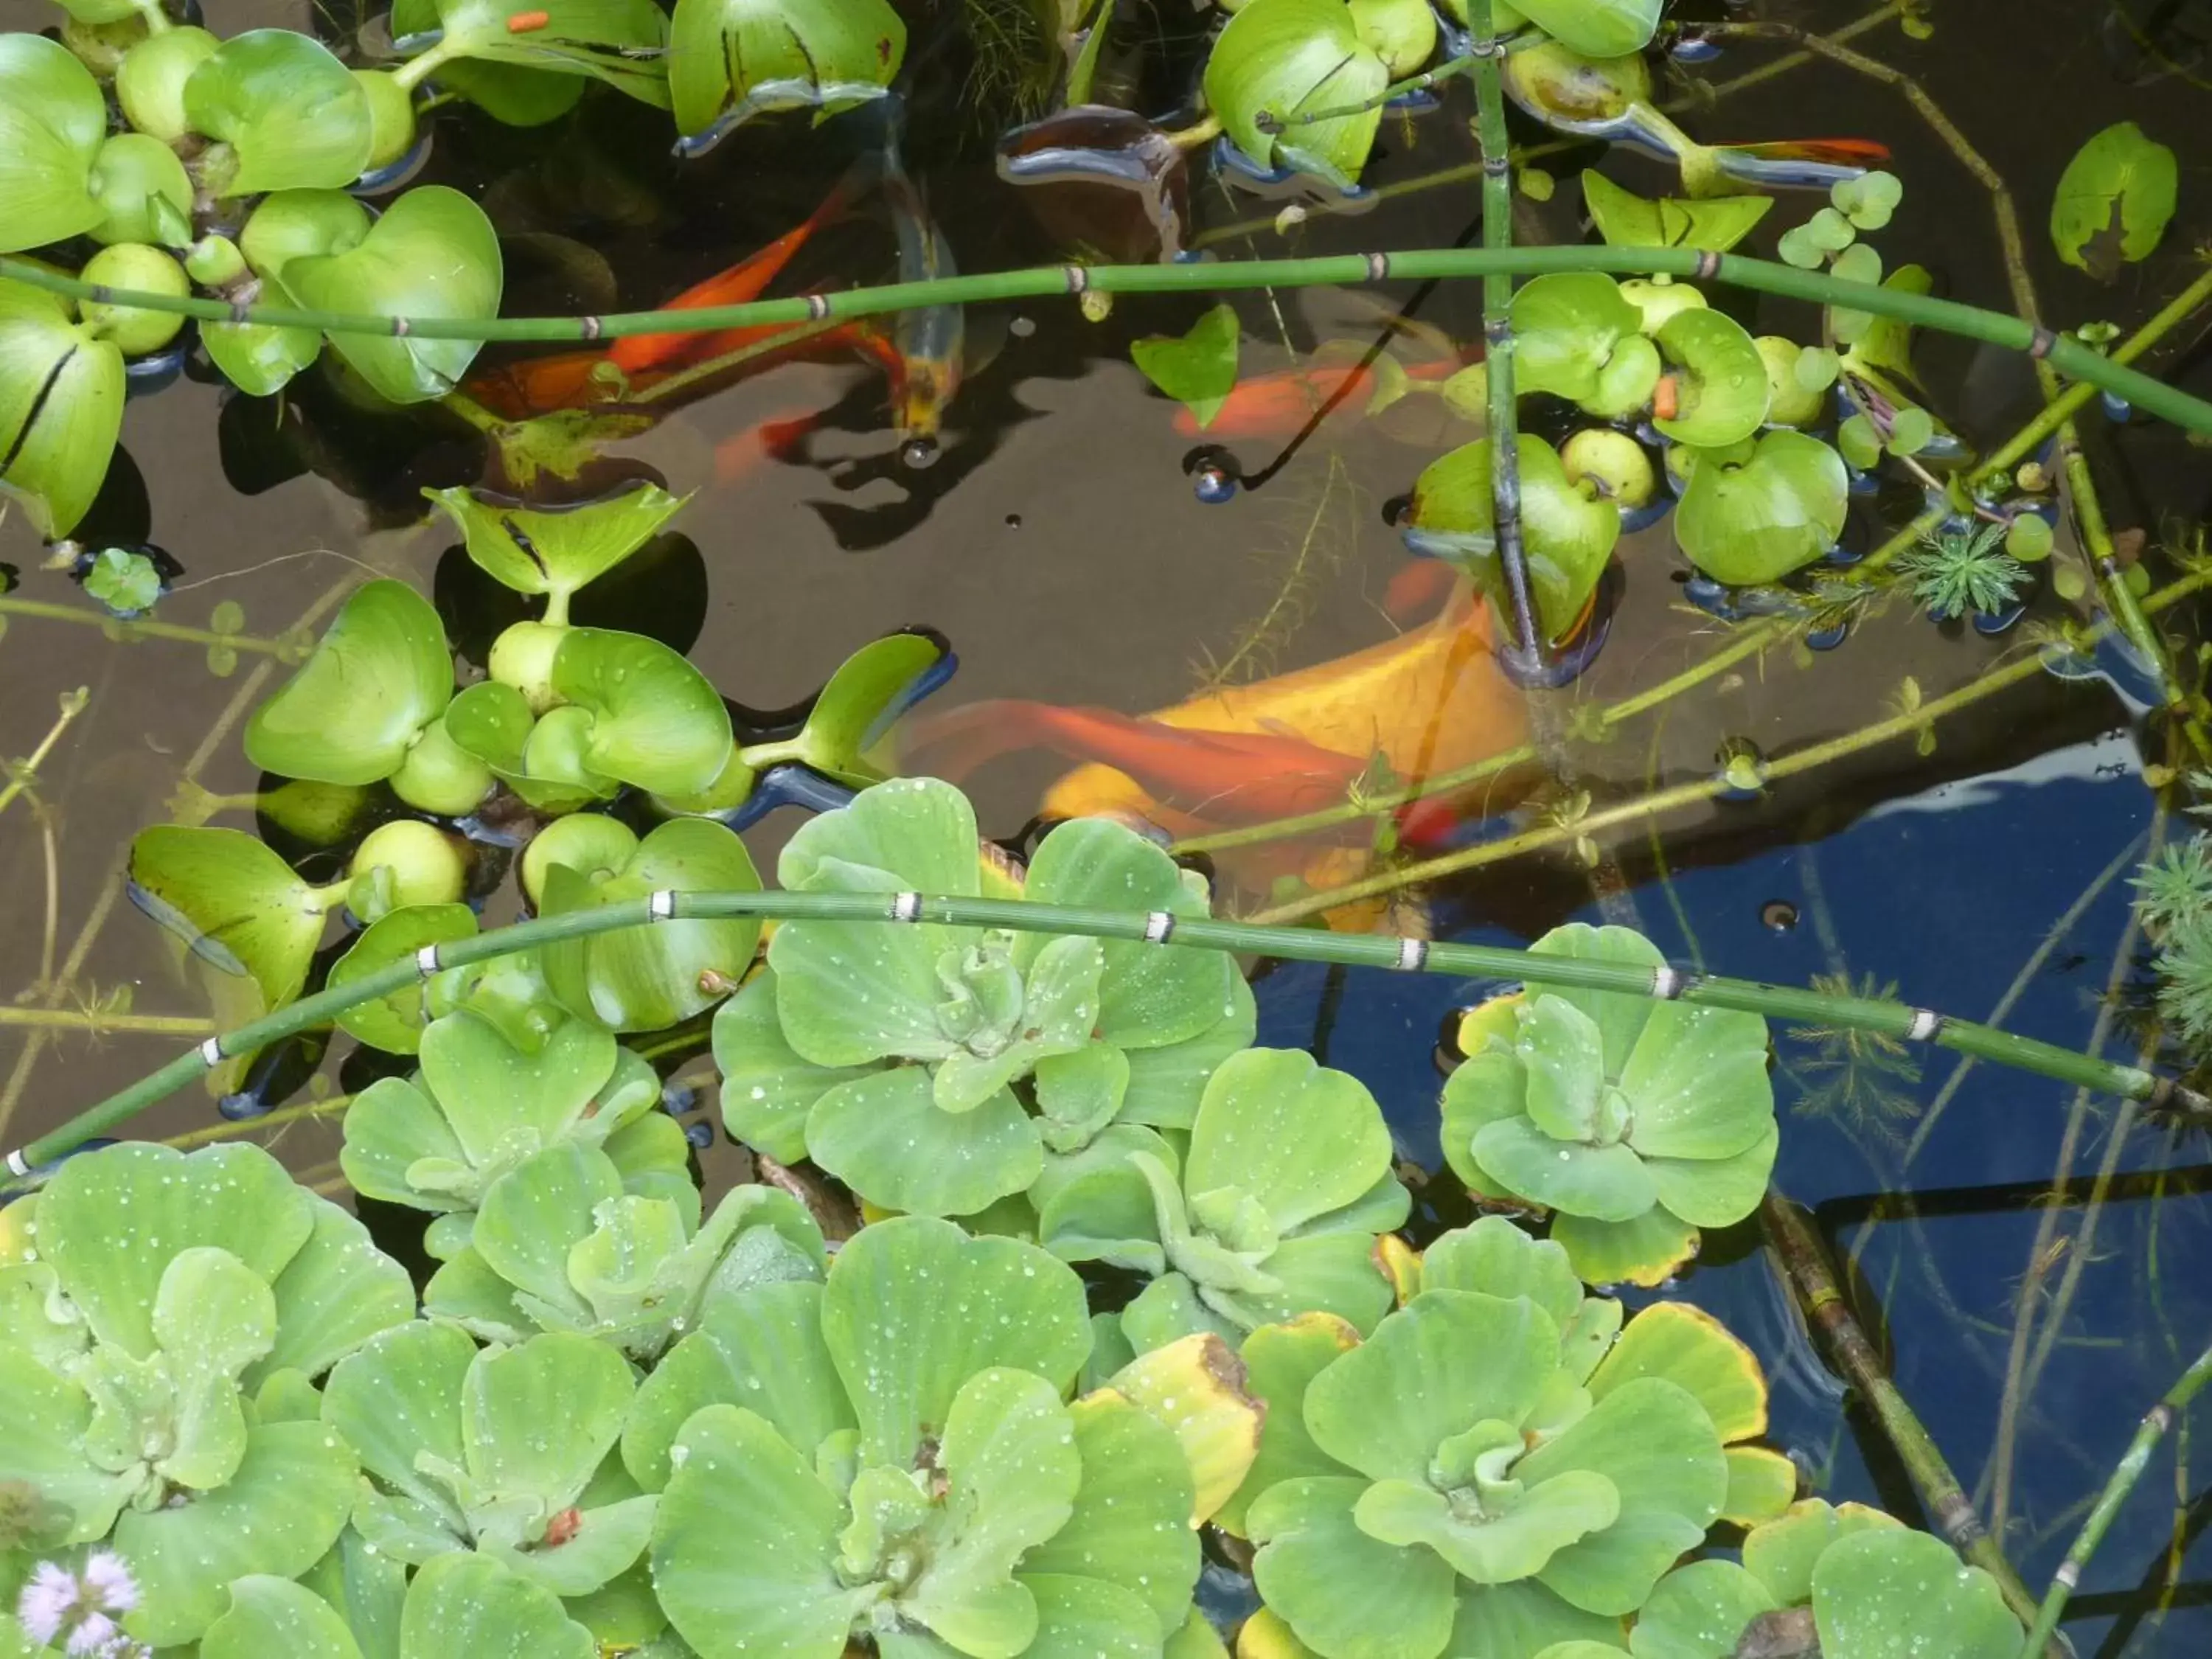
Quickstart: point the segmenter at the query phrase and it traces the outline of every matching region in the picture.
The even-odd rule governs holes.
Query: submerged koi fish
[[[895,426],[902,442],[902,456],[908,465],[924,466],[935,459],[945,410],[959,388],[965,348],[965,318],[960,305],[939,305],[900,312],[892,328],[896,362],[891,374],[891,406]],[[902,283],[934,281],[958,275],[949,242],[929,214],[922,194],[902,167],[895,132],[885,142],[883,163],[884,189],[898,246],[898,280]]]
[[[1305,428],[1324,407],[1333,415],[1366,409],[1393,376],[1368,364],[1308,366],[1266,373],[1238,382],[1212,422],[1202,428],[1188,407],[1178,407],[1174,417],[1174,429],[1182,435],[1220,440],[1289,438]],[[1426,383],[1442,382],[1468,365],[1446,358],[1398,368],[1407,380]]]

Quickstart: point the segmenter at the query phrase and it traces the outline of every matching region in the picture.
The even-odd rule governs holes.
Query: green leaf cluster
[[[792,921],[775,930],[764,972],[717,1013],[714,1042],[730,1133],[785,1162],[809,1157],[879,1209],[967,1217],[1029,1191],[1054,1157],[1119,1155],[1139,1127],[1188,1127],[1214,1066],[1250,1040],[1249,995],[1224,957],[1124,943],[921,924],[863,932],[834,923]],[[957,790],[931,779],[880,783],[799,829],[780,855],[781,884],[793,890],[978,896],[987,890],[973,809]],[[1104,820],[1075,820],[1047,836],[1022,881],[1024,896],[1042,902],[1204,915],[1205,888],[1135,832]]]
[[[1447,1082],[1442,1107],[1445,1158],[1478,1194],[1538,1205],[1553,1212],[1553,1235],[1588,1281],[1657,1283],[1697,1250],[1699,1228],[1729,1225],[1753,1212],[1761,1198],[1778,1146],[1764,1018],[1753,1014],[1600,992],[1546,990],[1498,999],[1472,1012],[1461,1028],[1465,1060]],[[1573,924],[1551,931],[1531,948],[1539,952],[1662,969],[1665,961],[1655,946],[1632,930]]]

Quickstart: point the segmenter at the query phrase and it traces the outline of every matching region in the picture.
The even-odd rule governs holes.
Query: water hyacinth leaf
[[[1658,330],[1655,339],[1677,379],[1677,414],[1655,417],[1654,425],[1677,441],[1701,447],[1724,447],[1752,436],[1765,421],[1770,404],[1770,389],[1762,357],[1752,336],[1731,317],[1710,307],[1694,307],[1677,313]]]
[[[336,1540],[351,1510],[357,1476],[354,1455],[340,1437],[318,1422],[265,1423],[248,1430],[244,1459],[227,1485],[147,1513],[127,1509],[117,1520],[113,1543],[138,1582],[142,1603],[130,1623],[134,1634],[160,1647],[195,1639],[226,1609],[229,1582],[255,1573],[294,1578],[311,1567]]]
[[[295,257],[283,266],[283,284],[307,308],[423,319],[483,320],[497,315],[504,275],[497,236],[483,210],[471,198],[444,185],[427,185],[409,191],[389,208],[358,246],[339,253]],[[453,390],[482,347],[477,341],[349,333],[331,337],[336,349],[380,397],[402,404],[435,399]]]
[[[1774,430],[1761,435],[1749,458],[1740,462],[1705,456],[1692,475],[1674,516],[1676,538],[1693,565],[1716,580],[1731,585],[1767,584],[1823,557],[1842,532],[1848,509],[1849,480],[1841,456],[1814,437],[1790,430]]]
[[[1302,124],[1297,117],[1364,104],[1389,84],[1389,71],[1381,58],[1362,40],[1350,11],[1338,0],[1253,0],[1237,10],[1214,43],[1203,73],[1206,104],[1221,116],[1229,137],[1250,158],[1265,167],[1286,167],[1335,182],[1357,183],[1380,125],[1381,107]]]
[[[646,636],[609,630],[574,628],[562,637],[553,659],[552,686],[562,702],[587,710],[592,717],[584,757],[592,770],[657,793],[682,794],[704,789],[714,781],[732,753],[732,732],[728,710],[709,681],[681,654]]]
[[[210,1626],[198,1644],[201,1659],[262,1659],[262,1656],[281,1653],[296,1659],[361,1659],[361,1652],[344,1619],[316,1593],[298,1583],[266,1575],[247,1575],[229,1585],[229,1609]]]
[[[1725,1659],[1736,1652],[1739,1639],[1752,1621],[1778,1605],[1756,1577],[1731,1561],[1705,1560],[1685,1564],[1665,1575],[1639,1612],[1630,1649],[1638,1659]]]
[[[718,984],[738,981],[751,961],[760,928],[757,918],[678,920],[549,945],[539,953],[543,970],[554,996],[572,1012],[619,1031],[661,1029],[706,1010],[724,994]],[[645,898],[658,891],[756,891],[762,883],[744,844],[732,831],[708,819],[676,819],[656,826],[612,876],[594,879],[560,864],[550,872],[540,913],[547,916]]]
[[[2178,189],[2178,164],[2172,149],[2148,137],[2135,122],[2127,121],[2111,125],[2088,140],[2070,161],[2056,189],[2050,231],[2061,259],[2105,281],[2112,280],[2123,263],[2140,262],[2155,250],[2174,212]]]
[[[523,67],[511,63],[457,58],[438,68],[437,84],[487,112],[503,125],[526,128],[548,125],[575,107],[588,83],[585,76]],[[440,28],[435,0],[394,0],[389,32],[396,40]]]
[[[167,144],[141,133],[124,132],[108,138],[95,159],[89,188],[100,203],[106,216],[90,234],[101,243],[134,242],[183,249],[194,240],[191,218],[192,185],[175,152]]]
[[[1585,204],[1604,242],[1614,246],[1678,246],[1724,253],[1741,241],[1775,205],[1775,198],[1762,195],[1733,196],[1703,200],[1646,199],[1591,169],[1582,173]]]
[[[319,357],[323,345],[323,336],[313,330],[203,320],[199,335],[210,359],[228,380],[250,397],[273,395]],[[264,300],[272,304],[289,303],[289,296],[264,292]]]
[[[475,936],[478,929],[475,912],[465,903],[401,906],[373,922],[330,968],[325,986],[337,988],[402,960],[415,957],[424,946],[453,942]],[[338,1025],[362,1042],[390,1053],[416,1054],[424,1027],[445,1010],[439,981],[414,983],[368,1001],[356,1004],[337,1017]],[[357,1115],[349,1111],[346,1122],[350,1129]]]
[[[477,759],[535,811],[550,817],[568,814],[617,792],[618,782],[592,772],[570,750],[580,751],[591,716],[583,710],[550,710],[546,733],[532,743],[540,726],[520,692],[500,680],[483,680],[459,690],[446,710],[442,723],[445,733],[461,751]],[[541,775],[531,769],[535,765],[562,775]]]
[[[1665,0],[1512,0],[1511,9],[1572,51],[1594,58],[1619,58],[1642,52],[1653,40]]]
[[[1233,389],[1237,376],[1241,330],[1235,309],[1225,302],[1212,307],[1183,336],[1152,336],[1133,343],[1130,349],[1133,363],[1157,388],[1189,410],[1200,429],[1209,427]]]
[[[1391,1168],[1391,1135],[1365,1085],[1346,1073],[1322,1067],[1304,1050],[1251,1049],[1224,1061],[1206,1088],[1182,1174],[1186,1190],[1194,1196],[1234,1187],[1257,1198],[1278,1231],[1285,1234],[1357,1200]]]
[[[1612,503],[1587,494],[1568,480],[1558,452],[1539,438],[1523,433],[1517,437],[1524,550],[1543,628],[1553,641],[1564,637],[1578,620],[1620,535],[1620,514]],[[1504,579],[1497,561],[1489,440],[1484,439],[1450,452],[1425,468],[1415,484],[1410,523],[1445,556],[1471,569],[1501,607],[1505,605]]]
[[[1536,276],[1516,290],[1512,303],[1516,384],[1523,392],[1547,392],[1577,403],[1596,393],[1601,373],[1622,341],[1638,337],[1642,314],[1622,298],[1618,283],[1595,272],[1561,272]]]
[[[1399,1659],[1443,1653],[1455,1614],[1455,1574],[1451,1565],[1431,1550],[1390,1546],[1371,1537],[1355,1522],[1354,1510],[1368,1483],[1357,1478],[1310,1477],[1284,1480],[1270,1487],[1251,1508],[1246,1520],[1250,1536],[1258,1546],[1253,1574],[1264,1601],[1304,1644],[1338,1659]]]
[[[562,508],[536,508],[496,500],[463,486],[423,491],[426,496],[445,509],[461,531],[471,561],[507,588],[526,595],[544,594],[562,602],[650,541],[690,497],[673,496],[648,481],[611,498]]]
[[[1912,325],[1899,319],[1880,316],[1859,332],[1843,358],[1843,367],[1861,376],[1893,380],[1905,387],[1917,388],[1921,385],[1911,356]],[[1881,285],[1901,293],[1923,295],[1933,292],[1934,278],[1924,266],[1908,263],[1887,274]]]
[[[1083,1285],[1071,1268],[1031,1244],[1005,1237],[970,1237],[948,1221],[902,1216],[866,1227],[844,1246],[830,1276],[823,1305],[823,1334],[858,1415],[862,1463],[908,1466],[925,1437],[944,1425],[959,1386],[978,1371],[996,1364],[1033,1371],[1058,1389],[1072,1382],[1090,1348],[1091,1334]]]
[[[195,69],[185,83],[182,105],[193,131],[230,146],[236,166],[217,188],[223,196],[246,196],[292,188],[343,188],[359,177],[369,161],[374,136],[368,96],[345,65],[316,40],[292,30],[261,27],[233,36]]]
[[[674,1470],[658,1510],[651,1549],[653,1581],[672,1623],[692,1648],[712,1656],[758,1649],[800,1659],[838,1659],[866,1590],[847,1587],[836,1572],[844,1505],[812,1467],[766,1419],[748,1410],[726,1404],[706,1407],[689,1419],[671,1456]]]
[[[884,0],[678,0],[669,26],[667,70],[672,111],[679,131],[691,138],[764,112],[789,108],[815,108],[817,120],[884,94],[903,61],[906,26]]]
[[[124,360],[117,347],[72,319],[65,301],[18,283],[0,281],[0,494],[21,502],[34,530],[49,538],[68,535],[88,511],[103,484],[120,430],[125,391]],[[51,44],[30,36],[7,35],[0,40]],[[4,117],[0,117],[0,144],[5,143]]]
[[[836,1085],[871,1073],[869,1068],[818,1066],[803,1058],[786,1042],[777,1009],[776,975],[773,968],[763,968],[716,1011],[713,1029],[714,1054],[721,1081],[719,1091],[724,1122],[732,1137],[781,1163],[793,1164],[806,1157],[806,1118],[815,1102]]]
[[[1164,951],[1139,942],[1104,940],[1096,1028],[1099,1036],[1122,1048],[1142,1052],[1197,1038],[1230,1015],[1234,965],[1225,954],[1205,951]],[[1024,894],[1031,900],[1049,904],[1170,914],[1203,919],[1209,909],[1202,896],[1190,890],[1182,872],[1160,847],[1124,825],[1104,819],[1079,819],[1056,827],[1042,840],[1025,874]],[[1014,960],[1028,967],[1044,947],[1039,935],[1024,935],[1016,942]]]
[[[425,727],[442,713],[453,693],[453,667],[439,616],[431,604],[404,582],[379,578],[355,591],[295,675],[257,709],[248,724],[244,741],[246,756],[256,766],[279,775],[343,785],[367,785],[392,775]]]
[[[91,191],[92,169],[107,133],[107,110],[101,89],[89,70],[63,45],[37,34],[18,32],[0,36],[0,252],[16,252],[46,246],[89,231],[106,213]]]
[[[1955,1659],[2002,1659],[2018,1651],[2022,1629],[2008,1607],[1994,1577],[1978,1566],[1963,1566],[1948,1546],[1930,1534],[1903,1529],[1876,1529],[1843,1538],[1822,1553],[1812,1572],[1812,1601],[1822,1651],[1856,1659],[1900,1659],[1929,1650],[1931,1638]]]
[[[551,1592],[484,1554],[457,1550],[422,1565],[409,1587],[403,1615],[398,1659],[593,1659],[599,1649],[588,1629],[568,1617],[560,1600]]]
[[[793,757],[814,770],[857,788],[883,781],[883,771],[864,757],[867,750],[948,655],[941,641],[924,632],[903,630],[870,642],[842,663],[816,698],[791,749]]]
[[[585,76],[599,79],[646,103],[665,110],[670,103],[661,57],[668,30],[666,15],[647,0],[553,0],[539,9],[544,20],[538,27],[519,32],[509,26],[510,11],[502,0],[434,0],[433,10],[443,34],[441,46],[453,57],[526,72]]]
[[[275,852],[256,836],[234,830],[157,825],[140,832],[132,841],[129,877],[140,902],[220,972],[252,978],[269,1009],[292,1000],[303,987],[332,902],[296,875]]]

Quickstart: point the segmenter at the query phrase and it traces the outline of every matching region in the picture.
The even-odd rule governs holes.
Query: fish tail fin
[[[1051,746],[1048,716],[1057,712],[1049,706],[1018,699],[989,699],[937,711],[904,723],[894,734],[896,751],[902,773],[934,776],[958,784],[999,756],[1031,747]]]
[[[1421,558],[1409,562],[1390,578],[1381,602],[1385,616],[1400,627],[1410,626],[1442,610],[1451,596],[1462,573],[1458,567],[1440,559]]]
[[[1719,148],[1734,154],[1766,161],[1808,161],[1840,167],[1877,167],[1893,159],[1890,149],[1876,141],[1842,138],[1769,142],[1725,145]]]

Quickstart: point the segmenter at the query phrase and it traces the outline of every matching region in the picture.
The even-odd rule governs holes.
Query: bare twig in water
[[[760,1181],[797,1199],[819,1224],[825,1240],[835,1245],[853,1237],[860,1229],[861,1218],[848,1194],[828,1182],[809,1165],[786,1165],[755,1150],[753,1158]]]

